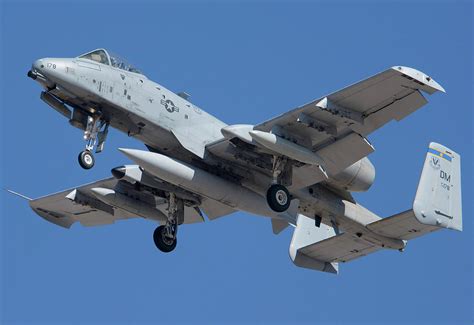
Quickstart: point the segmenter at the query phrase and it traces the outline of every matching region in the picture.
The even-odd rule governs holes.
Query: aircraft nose
[[[35,61],[34,62],[32,66],[33,69],[39,71],[44,68],[44,63],[43,59],[39,59]]]
[[[31,74],[39,76],[52,82],[53,83],[63,82],[67,77],[67,68],[70,63],[68,59],[56,58],[42,58],[33,62],[31,71],[32,70]]]
[[[34,80],[36,80],[39,74],[41,75],[41,71],[44,67],[43,59],[39,59],[35,61],[34,61],[30,70],[28,71],[27,76],[33,79]]]
[[[28,71],[27,76],[32,79],[37,81],[45,87],[49,88],[54,86],[56,83],[62,79],[62,75],[60,70],[64,70],[62,65],[59,60],[46,58],[42,58],[33,62],[31,69]]]

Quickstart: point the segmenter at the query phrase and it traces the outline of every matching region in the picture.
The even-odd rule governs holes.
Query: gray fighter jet
[[[44,87],[40,98],[67,119],[70,124],[84,131],[85,149],[78,155],[81,167],[88,169],[94,166],[93,150],[98,153],[103,150],[109,126],[114,127],[142,141],[149,150],[118,149],[136,164],[112,168],[112,177],[30,201],[30,205],[35,212],[48,221],[67,228],[77,221],[86,226],[110,224],[117,220],[138,217],[150,219],[161,224],[154,232],[154,242],[161,251],[170,252],[176,247],[178,225],[204,221],[204,213],[210,221],[239,210],[270,218],[274,234],[278,234],[289,225],[295,227],[289,251],[291,260],[298,266],[337,274],[339,262],[346,262],[382,249],[404,250],[408,240],[442,228],[462,230],[460,155],[440,144],[430,143],[412,209],[386,218],[381,218],[355,201],[350,192],[368,191],[374,180],[376,170],[367,157],[375,149],[366,137],[392,120],[399,121],[427,103],[423,93],[430,95],[444,89],[428,75],[408,67],[396,66],[343,89],[317,99],[257,125],[227,125],[190,102],[187,93],[174,93],[149,79],[137,69],[104,49],[98,49],[74,58],[46,58],[35,61],[28,75]]]

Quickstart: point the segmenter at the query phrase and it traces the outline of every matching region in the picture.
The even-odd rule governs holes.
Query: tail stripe
[[[452,157],[446,152],[442,152],[437,150],[438,149],[432,148],[430,147],[428,151],[430,153],[438,157],[444,158],[445,159],[450,162],[452,161]]]

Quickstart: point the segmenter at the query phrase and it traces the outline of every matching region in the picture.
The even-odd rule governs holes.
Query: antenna
[[[7,189],[5,188],[6,191],[12,194],[20,197],[29,201],[30,201],[32,200],[33,199],[24,195],[9,189]]]

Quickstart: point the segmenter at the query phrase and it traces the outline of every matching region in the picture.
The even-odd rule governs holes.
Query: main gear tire
[[[177,244],[177,239],[175,238],[170,238],[167,234],[166,227],[164,226],[160,226],[155,229],[153,236],[153,239],[156,246],[159,250],[166,253],[170,252],[174,250]]]
[[[267,194],[266,196],[268,204],[273,211],[278,212],[282,212],[286,211],[289,207],[291,202],[291,198],[290,194],[288,190],[285,186],[278,184],[274,184],[267,190]]]

